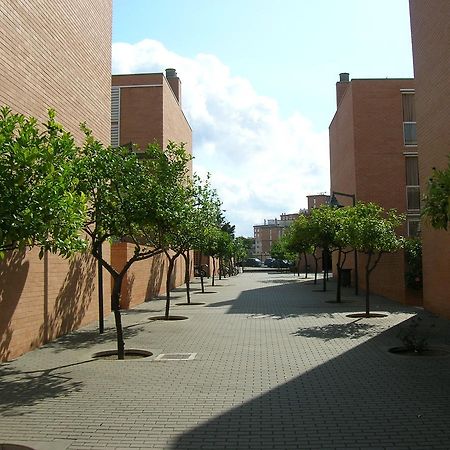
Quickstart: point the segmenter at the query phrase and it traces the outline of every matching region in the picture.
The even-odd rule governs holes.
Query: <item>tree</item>
[[[237,259],[236,260],[237,262],[247,257],[250,257],[251,253],[252,246],[253,246],[255,241],[254,238],[245,237],[241,236],[239,236],[235,238],[235,240],[236,250],[235,255]]]
[[[311,232],[308,217],[302,213],[290,226],[287,233],[289,242],[288,245],[292,252],[298,254],[298,271],[300,271],[301,254],[304,256],[305,264],[305,277],[306,279],[308,274],[307,255],[314,252],[314,248],[311,236]],[[316,277],[317,275],[317,268],[316,269]],[[317,260],[315,265],[317,266]]]
[[[179,178],[184,176],[189,157],[182,146],[171,143],[163,150],[156,144],[150,145],[140,159],[127,148],[106,148],[92,137],[91,132],[85,128],[86,140],[81,157],[78,175],[81,181],[81,189],[87,195],[89,204],[88,217],[83,228],[91,240],[91,252],[111,274],[113,281],[111,297],[111,308],[114,314],[117,334],[117,350],[119,360],[124,358],[124,344],[120,310],[120,300],[122,283],[126,273],[135,262],[149,258],[162,252],[160,230],[166,228],[168,223],[173,224],[177,212],[171,197],[171,186],[177,184]],[[103,258],[101,250],[102,244],[108,240],[114,242],[127,242],[134,246],[133,254],[122,267],[115,267]]]
[[[234,239],[233,244],[233,253],[234,263],[237,264],[241,261],[250,256],[251,249],[254,242],[254,238],[250,238],[239,236]]]
[[[217,196],[216,191],[212,189],[209,183],[209,177],[203,182],[198,176],[194,176],[193,180],[186,179],[178,186],[172,186],[173,194],[172,192],[173,207],[177,212],[175,215],[173,210],[172,215],[174,222],[170,224],[160,233],[163,244],[164,251],[169,261],[169,265],[166,282],[166,311],[165,319],[169,320],[170,296],[170,280],[174,265],[176,259],[182,254],[185,259],[186,267],[185,278],[187,289],[187,293],[188,303],[190,303],[189,282],[190,284],[189,261],[189,252],[198,245],[201,240],[202,229],[205,227],[209,228],[215,224],[220,210],[220,201]]]
[[[67,256],[86,247],[80,232],[86,216],[86,196],[81,192],[77,192],[78,181],[74,174],[78,150],[73,138],[55,119],[55,112],[50,110],[43,131],[40,131],[36,119],[19,114],[13,114],[8,107],[1,107],[0,113],[0,260],[4,255],[5,251],[34,246],[41,247],[40,257],[47,250]]]
[[[203,253],[213,258],[212,281],[213,287],[215,283],[216,262],[217,258],[219,261],[219,280],[225,272],[224,269],[224,259],[229,255],[232,241],[230,234],[217,226],[213,226],[208,229],[206,244]]]
[[[351,207],[344,207],[335,209],[335,235],[334,244],[338,252],[337,263],[336,261],[337,277],[336,300],[337,303],[341,303],[342,271],[344,267],[347,255],[354,250],[351,246],[349,228],[352,215]]]
[[[283,234],[277,241],[272,244],[271,251],[271,257],[275,259],[280,261],[284,260],[288,260],[290,261],[295,259],[296,255],[292,250],[290,246],[290,240],[288,234]]]
[[[413,289],[418,290],[422,289],[423,284],[422,261],[422,243],[419,237],[411,237],[404,240],[405,262],[406,267],[405,278],[406,286]]]
[[[403,244],[403,239],[397,236],[395,229],[404,221],[404,217],[400,215],[394,210],[385,211],[382,207],[373,203],[368,203],[358,202],[355,207],[349,208],[348,212],[349,216],[346,228],[349,236],[349,244],[358,251],[366,254],[367,258],[365,267],[366,283],[366,308],[365,313],[366,317],[370,317],[370,276],[380,260],[383,253],[394,252],[401,248]]]
[[[422,213],[424,217],[430,220],[432,226],[437,229],[443,229],[447,230],[450,220],[450,156],[448,166],[446,169],[440,170],[433,168],[432,177],[429,179],[426,192],[424,196],[424,207]]]
[[[323,251],[324,266],[323,285],[323,291],[326,291],[326,284],[328,273],[328,259],[332,253],[337,248],[337,244],[336,240],[337,236],[338,222],[336,213],[336,209],[328,205],[321,205],[321,206],[312,210],[309,221],[311,236],[311,240],[314,246],[322,249]]]

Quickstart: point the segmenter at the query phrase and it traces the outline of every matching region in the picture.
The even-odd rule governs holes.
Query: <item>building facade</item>
[[[443,169],[447,167],[450,153],[450,46],[450,2],[446,0],[434,0],[430,3],[419,0],[410,0],[410,11],[415,83],[417,120],[417,137],[419,153],[419,169],[421,189],[424,193],[433,167]],[[450,319],[450,231],[435,230],[424,219],[421,223],[421,236],[423,244],[423,307]]]
[[[45,121],[48,108],[56,110],[58,120],[67,129],[81,140],[83,135],[79,128],[80,122],[86,122],[87,126],[92,129],[94,136],[106,145],[110,142],[109,122],[110,108],[111,41],[112,25],[112,0],[99,0],[94,2],[87,0],[44,0],[37,2],[12,2],[8,0],[0,0],[0,25],[2,31],[0,37],[0,69],[1,73],[0,104],[10,106],[13,111],[36,117],[40,121]]]
[[[254,256],[260,259],[264,262],[270,255],[271,249],[273,244],[278,241],[285,231],[299,215],[299,213],[284,214],[284,213],[280,215],[280,219],[265,219],[263,224],[258,225],[254,225],[254,238],[255,242],[254,247]]]
[[[328,204],[330,199],[329,195],[320,193],[322,194],[307,195],[307,200],[308,208],[301,210],[297,213],[286,214],[286,213],[281,214],[279,219],[270,219],[264,220],[264,223],[259,225],[254,225],[254,238],[255,242],[253,252],[255,256],[263,261],[270,257],[272,245],[279,239],[290,225],[302,214],[308,214],[314,208],[318,207],[323,204]]]
[[[15,112],[35,117],[41,122],[46,121],[48,108],[56,110],[58,121],[77,138],[77,142],[81,144],[83,135],[78,125],[83,121],[92,129],[94,136],[106,145],[110,144],[110,78],[111,56],[112,0],[44,0],[37,2],[15,2],[0,0],[0,71],[1,75],[0,92],[0,104],[9,106]],[[97,293],[97,264],[90,255],[79,255],[67,260],[51,254],[45,254],[42,260],[38,257],[39,250],[33,249],[9,254],[0,263],[0,360],[12,359],[29,350],[96,319],[98,314]],[[105,286],[105,297],[109,295],[109,286]],[[109,248],[104,248],[104,254],[108,258]]]
[[[308,195],[307,198],[308,208],[308,212],[315,208],[325,204],[329,204],[330,199],[330,195],[324,194],[315,194],[313,195]]]
[[[113,146],[134,144],[139,151],[144,151],[149,144],[156,142],[163,148],[171,141],[184,144],[187,151],[192,155],[192,130],[183,112],[181,102],[181,81],[174,69],[166,69],[166,74],[160,73],[117,75],[112,75],[111,112],[111,142]]]
[[[340,203],[352,205],[352,200],[349,196],[354,195],[357,201],[374,202],[386,209],[394,208],[399,212],[407,215],[407,223],[400,233],[412,236],[418,235],[420,214],[420,198],[414,91],[414,79],[349,79],[349,74],[343,72],[336,86],[337,110],[330,126],[330,161],[331,191],[347,194],[337,198]],[[371,283],[375,292],[401,302],[420,303],[420,294],[407,289],[405,282],[405,264],[403,251],[385,255],[373,273]],[[364,254],[359,259],[359,283],[364,286]],[[347,267],[352,269],[353,261],[349,258]]]

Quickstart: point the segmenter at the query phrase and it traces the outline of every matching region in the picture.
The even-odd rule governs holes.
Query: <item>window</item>
[[[407,220],[408,236],[411,237],[415,237],[419,236],[420,232],[420,220],[417,218],[412,218]]]
[[[414,156],[406,157],[406,187],[407,209],[409,211],[420,211],[420,194],[419,179],[418,162],[418,158]]]
[[[408,123],[404,122],[403,125],[404,141],[404,145],[417,145],[416,124],[417,123]]]
[[[416,121],[415,100],[413,92],[402,93],[402,100],[403,122],[404,145],[408,146],[413,145],[417,145],[416,126]]]
[[[120,115],[120,87],[114,86],[111,89],[111,147],[118,147],[120,143],[119,131]]]

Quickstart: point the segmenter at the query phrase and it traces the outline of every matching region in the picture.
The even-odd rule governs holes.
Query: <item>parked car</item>
[[[244,267],[261,267],[262,265],[262,263],[260,259],[256,258],[247,258],[246,260],[242,261],[241,265]]]
[[[271,264],[276,260],[273,258],[267,258],[266,260],[265,258],[264,265],[267,267],[271,267]]]
[[[294,264],[291,262],[286,260],[274,259],[272,261],[268,267],[275,268],[288,268],[292,266]]]

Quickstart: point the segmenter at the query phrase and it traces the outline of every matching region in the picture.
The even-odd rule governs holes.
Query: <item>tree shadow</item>
[[[57,372],[57,371],[76,364],[48,369],[40,371],[21,372],[6,364],[0,366],[0,413],[6,416],[22,416],[27,414],[27,410],[20,407],[24,407],[34,405],[42,401],[69,395],[82,389],[83,382],[75,381],[63,372]],[[91,361],[85,361],[77,364],[82,364]]]
[[[10,324],[21,297],[27,278],[30,266],[29,260],[25,260],[26,250],[18,251],[8,252],[3,260],[0,261],[0,357],[0,361],[8,360],[11,354],[10,347],[14,331]]]
[[[124,281],[121,292],[120,305],[121,309],[126,310],[128,310],[130,307],[132,296],[132,292],[134,283],[136,278],[134,273],[130,273],[125,276]]]
[[[327,314],[337,313],[342,314],[354,312],[364,309],[364,296],[354,296],[352,288],[343,288],[342,302],[338,303],[333,302],[335,294],[331,291],[323,291],[319,294],[314,292],[314,284],[307,282],[287,282],[282,284],[274,284],[241,292],[237,298],[232,298],[219,301],[213,301],[206,306],[210,308],[228,307],[227,314],[243,314],[250,318],[270,317],[278,320],[311,315],[322,317]],[[372,311],[375,312],[386,307],[391,311],[406,312],[411,310],[410,308],[379,296],[372,296]]]
[[[162,287],[165,282],[164,273],[165,275],[165,264],[166,256],[162,253],[152,257],[151,262],[150,269],[148,275],[148,282],[145,297],[145,301],[149,301],[160,294]]]
[[[69,268],[64,280],[63,284],[55,300],[53,307],[49,309],[48,289],[49,291],[48,274],[48,255],[44,256],[44,297],[44,319],[39,331],[38,337],[33,342],[32,347],[51,341],[80,327],[92,300],[95,288],[96,268],[96,260],[90,255],[86,253],[74,256],[70,259]]]
[[[116,343],[117,336],[115,328],[105,329],[105,332],[101,334],[96,330],[78,330],[72,333],[69,333],[58,338],[46,344],[46,347],[52,349],[57,353],[62,352],[68,349],[81,349],[79,348],[87,349],[99,344]],[[125,341],[137,335],[143,331],[144,327],[140,324],[136,323],[131,325],[123,326],[123,332]]]
[[[376,325],[365,323],[360,323],[361,318],[349,323],[336,323],[307,328],[299,328],[297,332],[292,333],[293,335],[311,338],[319,338],[327,341],[335,339],[358,339],[365,336],[370,336],[372,330],[377,329]]]

